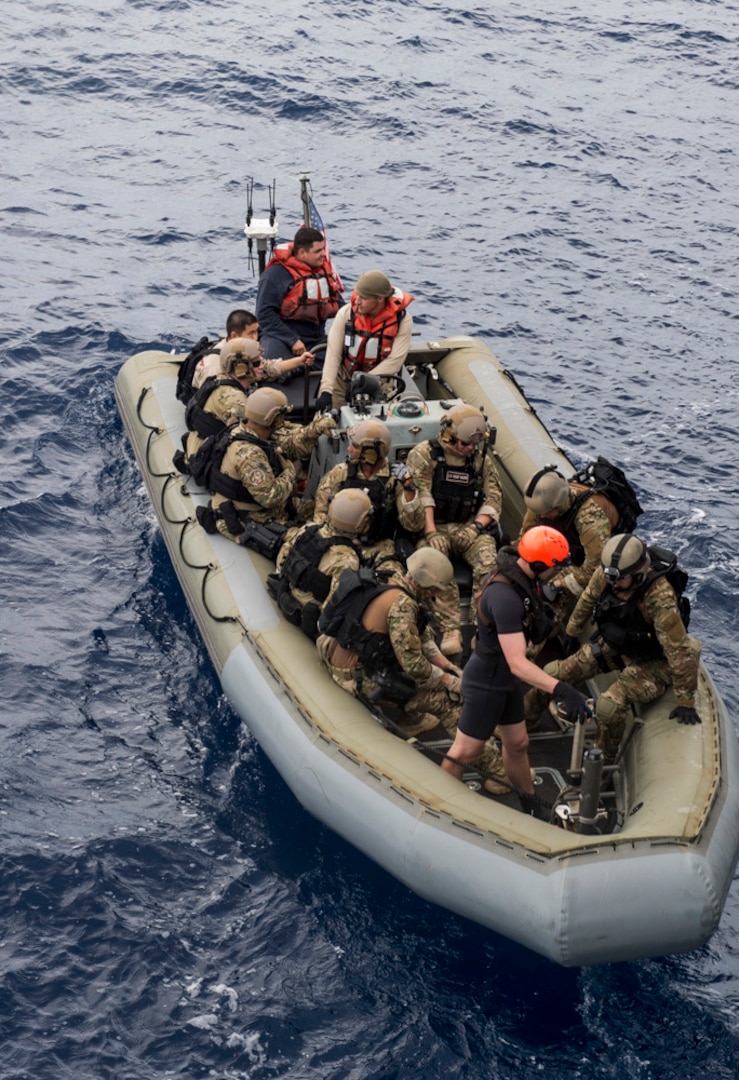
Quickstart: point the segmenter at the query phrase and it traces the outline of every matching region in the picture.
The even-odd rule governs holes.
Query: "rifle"
[[[407,704],[416,695],[416,683],[414,679],[403,672],[397,672],[386,669],[367,673],[370,679],[377,684],[377,688],[369,695],[369,700],[373,702],[383,699],[387,699],[400,706]]]
[[[287,530],[287,525],[280,524],[272,522],[262,523],[250,520],[237,540],[240,545],[246,546],[274,562],[281,547]]]

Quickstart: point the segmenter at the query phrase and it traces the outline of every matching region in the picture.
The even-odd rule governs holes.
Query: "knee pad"
[[[545,673],[559,680],[560,676],[559,674],[560,668],[560,661],[556,660],[546,664],[543,669]]]
[[[618,714],[624,711],[624,707],[618,704],[613,698],[609,697],[605,694],[601,694],[598,698],[595,705],[595,715],[598,722],[605,726],[609,726],[614,720]]]

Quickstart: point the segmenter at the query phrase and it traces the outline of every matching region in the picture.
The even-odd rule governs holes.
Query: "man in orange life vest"
[[[330,331],[317,403],[318,411],[340,407],[346,402],[348,390],[354,372],[370,372],[380,377],[398,374],[408,353],[411,341],[413,320],[407,308],[414,298],[392,285],[386,275],[377,269],[361,274],[356,284],[350,302],[339,310]]]
[[[325,321],[336,315],[342,301],[339,281],[327,256],[323,233],[313,228],[304,226],[297,230],[292,243],[278,245],[259,281],[256,304],[256,310],[261,330],[260,338],[266,359],[300,355],[323,341],[325,337]]]

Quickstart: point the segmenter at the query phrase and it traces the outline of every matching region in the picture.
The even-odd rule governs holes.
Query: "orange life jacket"
[[[377,314],[371,316],[358,313],[356,307],[359,296],[354,290],[350,300],[351,310],[346,326],[342,356],[343,365],[349,376],[356,371],[369,372],[389,355],[406,309],[414,298],[396,287],[392,294]]]
[[[288,243],[277,247],[267,267],[277,264],[286,267],[293,279],[293,283],[283,298],[280,309],[280,314],[283,319],[309,322],[319,324],[334,316],[338,312],[341,292],[340,284],[330,259],[325,258],[320,268],[314,269],[293,255],[293,243]]]

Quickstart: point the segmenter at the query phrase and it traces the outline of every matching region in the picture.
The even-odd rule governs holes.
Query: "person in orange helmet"
[[[527,645],[545,640],[553,629],[553,617],[542,596],[541,584],[562,571],[569,561],[570,551],[566,538],[552,527],[541,525],[529,529],[515,546],[502,547],[497,555],[496,567],[486,581],[478,601],[477,645],[464,670],[462,685],[463,704],[456,737],[441,767],[462,780],[465,765],[475,763],[496,727],[502,744],[503,762],[507,778],[518,793],[523,811],[541,817],[535,797],[528,754],[528,737],[524,716],[522,682],[551,693],[572,723],[584,722],[591,713],[586,698],[571,686],[548,675],[526,656]]]

